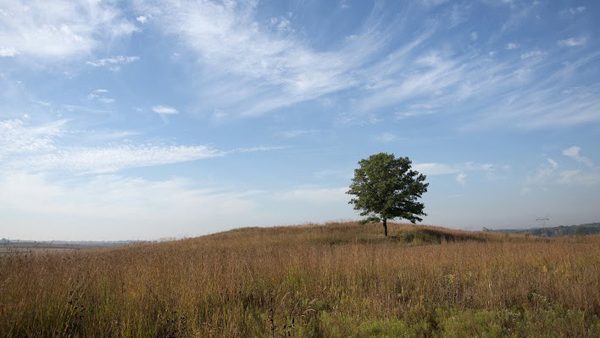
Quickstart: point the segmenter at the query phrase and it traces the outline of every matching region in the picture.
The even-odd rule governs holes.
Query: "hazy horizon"
[[[329,224],[344,223],[358,223],[363,220],[358,218],[356,219],[345,219],[333,220],[322,222],[309,222],[301,224],[282,224],[260,225],[250,225],[238,227],[234,227],[222,230],[189,236],[188,235],[142,239],[138,238],[114,239],[76,239],[64,240],[59,238],[37,239],[9,238],[0,237],[0,240],[6,240],[11,243],[25,242],[26,243],[36,242],[43,243],[49,243],[53,242],[70,244],[87,243],[91,244],[96,243],[109,243],[113,244],[120,243],[151,242],[160,242],[193,238],[225,232],[231,230],[253,228],[265,228],[265,229],[282,227],[307,226],[320,226]],[[491,230],[520,230],[544,228],[550,228],[552,226],[544,225],[540,222],[541,225],[535,225],[523,227],[511,227]],[[459,228],[456,229],[478,231],[487,231],[491,229],[486,227],[476,228]],[[557,226],[576,226],[588,224],[598,224],[599,222],[594,222],[578,224],[561,224]],[[417,225],[432,226],[446,228],[442,225],[434,224],[421,223],[417,223]],[[380,227],[381,223],[369,223],[365,225]],[[402,223],[411,224],[410,222],[393,220],[391,223]]]
[[[196,236],[244,226],[266,226],[359,219],[345,194],[358,161],[380,151],[411,158],[415,169],[427,175],[430,186],[423,199],[427,215],[422,223],[463,229],[541,227],[540,218],[548,218],[547,226],[591,223],[600,221],[600,41],[600,4],[596,1],[543,1],[491,0],[465,1],[426,0],[404,4],[394,1],[132,1],[128,2],[65,0],[35,2],[0,0],[0,238],[31,240],[147,240]]]

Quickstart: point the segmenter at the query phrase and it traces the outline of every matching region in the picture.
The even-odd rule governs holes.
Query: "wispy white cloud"
[[[217,3],[203,1],[199,2],[154,3],[150,2],[139,5],[141,12],[152,13],[153,21],[167,33],[179,38],[195,53],[203,63],[210,65],[213,72],[204,76],[208,88],[201,92],[203,102],[212,103],[216,108],[233,109],[242,115],[251,116],[257,115],[351,87],[357,83],[350,71],[367,61],[367,57],[376,51],[382,43],[370,32],[355,35],[343,45],[333,51],[317,51],[292,35],[272,34],[254,19],[256,3]]]
[[[488,92],[493,95],[494,105],[486,104],[485,101],[472,100],[466,103],[475,104],[471,109],[476,112],[472,117],[473,122],[466,125],[465,129],[476,129],[496,127],[504,125],[524,129],[556,128],[600,121],[600,86],[596,85],[581,86],[573,82],[575,78],[583,73],[600,56],[598,52],[582,52],[566,61],[560,59],[549,59],[526,55],[522,63],[517,67],[509,66],[505,68],[505,75],[511,75],[503,81],[497,82],[501,77],[500,73],[494,76],[496,87]],[[504,86],[507,82],[511,85]]]
[[[295,129],[293,130],[288,130],[277,133],[282,137],[287,138],[295,138],[312,134],[318,133],[320,131],[316,129]]]
[[[130,130],[96,130],[92,131],[81,131],[88,135],[90,139],[94,140],[103,141],[110,141],[128,138],[143,135],[139,132]]]
[[[349,0],[340,0],[339,2],[339,6],[340,8],[345,10],[346,9],[350,8]]]
[[[416,39],[409,49],[398,57],[393,53],[364,71],[370,80],[365,88],[352,103],[352,108],[380,116],[392,113],[398,118],[403,119],[442,113],[468,117],[463,129],[508,127],[528,129],[578,125],[600,120],[599,87],[594,85],[581,87],[574,84],[573,79],[582,74],[599,57],[598,53],[583,51],[566,59],[565,54],[558,54],[556,49],[548,50],[535,49],[521,52],[517,58],[490,58],[487,53],[454,53],[433,49],[429,46],[426,33],[423,39]],[[515,42],[506,44],[506,49],[516,49],[521,47]],[[435,31],[429,35],[436,36]]]
[[[466,22],[470,14],[471,10],[471,4],[466,4],[454,3],[450,8],[447,15],[448,17],[449,28],[452,28]]]
[[[118,37],[129,35],[137,29],[133,24],[126,20],[119,9],[110,2],[75,0],[38,1],[5,0],[0,2],[0,44],[3,56],[29,56],[37,58],[58,60],[88,53],[98,47],[103,42]]]
[[[273,28],[279,32],[284,33],[290,33],[295,31],[292,27],[291,21],[286,17],[284,16],[280,16],[282,17],[273,17],[270,19],[270,23]]]
[[[524,60],[539,59],[545,56],[547,54],[543,51],[539,50],[535,50],[527,52],[521,54],[521,59]]]
[[[18,54],[17,50],[13,47],[0,47],[0,57],[13,57],[17,55]]]
[[[158,114],[163,115],[175,115],[179,113],[177,109],[173,107],[164,105],[157,105],[152,107],[152,111]]]
[[[29,126],[21,120],[5,120],[0,122],[0,157],[3,161],[2,166],[6,169],[39,172],[54,170],[68,171],[78,173],[101,173],[114,172],[128,168],[153,166],[192,161],[223,156],[223,152],[208,146],[200,145],[164,145],[142,144],[120,144],[97,146],[61,146],[58,141],[68,133],[65,128],[66,120],[61,120],[36,126]]]
[[[571,147],[564,149],[562,152],[563,155],[573,159],[578,162],[585,164],[589,166],[593,166],[593,164],[591,160],[580,153],[581,149],[579,146],[571,146]]]
[[[563,150],[561,154],[579,162],[587,165],[587,169],[572,169],[565,165],[561,165],[556,161],[548,157],[545,162],[541,164],[534,172],[525,178],[523,190],[530,192],[535,187],[546,189],[554,185],[560,184],[565,185],[579,185],[586,186],[600,184],[600,172],[597,168],[593,167],[591,160],[581,155],[579,146],[573,146]]]
[[[485,54],[476,53],[459,55],[425,48],[425,52],[414,52],[419,50],[418,46],[424,43],[423,39],[417,39],[408,51],[397,59],[387,58],[365,72],[379,74],[364,92],[358,94],[358,99],[354,102],[353,107],[363,111],[381,114],[392,111],[397,118],[404,119],[441,113],[470,114],[473,119],[490,121],[490,117],[497,118],[496,114],[489,114],[489,100],[493,98],[494,102],[511,94],[510,104],[523,103],[513,98],[522,96],[525,101],[538,94],[546,96],[555,101],[557,96],[548,95],[539,85],[531,86],[536,76],[536,70],[545,66],[544,61],[545,52],[539,50],[523,53],[521,60],[501,61],[489,57]],[[543,82],[550,87],[565,89],[559,82]],[[507,114],[505,109],[498,109],[498,115]],[[523,122],[538,123],[525,118]],[[523,91],[528,91],[530,96],[523,95]]]
[[[497,166],[489,163],[483,163],[467,162],[460,164],[449,164],[433,162],[427,163],[417,163],[413,165],[414,169],[425,174],[430,176],[445,175],[451,175],[456,174],[460,175],[470,171],[475,172],[491,172],[495,170]]]
[[[366,97],[361,100],[358,105],[358,109],[363,111],[376,110],[392,106],[404,101],[418,100],[425,97],[431,98],[437,97],[436,101],[445,94],[452,88],[460,83],[464,77],[464,69],[458,66],[455,60],[448,59],[435,52],[420,56],[404,65],[415,70],[406,74],[403,68],[397,69],[397,71],[389,74],[390,78],[378,80],[378,85],[372,88]],[[402,61],[398,62],[402,65]]]
[[[24,153],[34,153],[48,151],[55,149],[54,140],[57,136],[63,135],[66,120],[59,120],[54,122],[33,126],[29,126],[21,120],[17,119],[11,120],[0,120],[0,160],[10,155]]]
[[[548,157],[545,162],[540,165],[533,174],[528,175],[525,179],[525,186],[527,187],[527,191],[531,190],[530,186],[535,185],[541,185],[546,184],[554,179],[558,168],[558,163],[554,160]]]
[[[596,171],[588,172],[584,172],[578,169],[572,170],[566,170],[559,173],[558,183],[565,184],[571,184],[587,186],[600,184],[600,172]]]
[[[256,146],[252,147],[248,147],[238,148],[232,151],[232,152],[237,153],[245,153],[264,152],[269,151],[286,149],[288,147],[284,146]]]
[[[441,5],[448,2],[450,0],[422,0],[424,1],[420,1],[419,3],[424,5],[433,7]]]
[[[566,39],[560,40],[556,43],[562,47],[573,47],[585,45],[587,41],[587,37],[571,37]]]
[[[13,166],[36,171],[58,170],[85,173],[107,173],[116,172],[124,169],[153,166],[192,161],[222,156],[222,152],[209,147],[200,145],[193,146],[131,145],[117,145],[113,146],[80,148],[74,147],[63,148],[53,152],[41,155],[27,157],[13,162]]]
[[[579,6],[575,7],[569,8],[569,13],[573,15],[585,12],[586,11],[586,7],[584,6]]]
[[[92,105],[93,106],[88,106],[76,104],[62,104],[58,106],[62,110],[66,112],[73,113],[79,113],[102,114],[107,114],[111,112],[110,110],[96,107]]]
[[[574,7],[566,8],[560,11],[559,14],[563,19],[567,19],[571,20],[579,16],[585,15],[587,11],[587,7],[585,6],[578,6]]]
[[[453,174],[460,172],[461,170],[451,165],[440,163],[418,163],[413,166],[415,170],[430,176],[442,175]]]
[[[576,88],[560,91],[560,87],[540,88],[539,84],[523,90],[522,92],[498,98],[496,107],[484,108],[486,113],[475,125],[482,127],[511,123],[516,127],[527,129],[554,128],[577,125],[596,121],[600,121],[600,98],[597,94],[600,88]]]
[[[567,87],[567,81],[557,81],[567,67],[576,73],[595,59],[590,55],[578,55],[566,60],[552,49],[521,50],[517,55],[509,55],[507,59],[490,57],[488,52],[474,51],[458,51],[435,43],[444,30],[434,23],[423,30],[409,34],[402,30],[402,24],[393,32],[382,27],[376,7],[356,33],[334,44],[335,48],[315,48],[299,35],[292,32],[282,33],[272,26],[284,21],[279,19],[265,22],[256,19],[256,3],[177,2],[170,6],[159,5],[155,2],[138,3],[139,12],[153,17],[152,21],[166,33],[179,39],[200,61],[202,74],[198,89],[198,101],[209,110],[217,112],[214,117],[255,116],[307,101],[350,90],[354,91],[352,100],[347,102],[348,108],[339,119],[343,122],[366,121],[379,122],[390,116],[403,119],[440,113],[471,115],[464,119],[465,129],[507,125],[523,128],[546,128],[562,124],[575,125],[599,119],[596,107],[597,95],[590,93],[576,99],[559,94]],[[510,7],[510,17],[505,25],[505,30],[513,29],[536,13],[540,6],[518,2],[503,4],[490,1],[489,5]],[[449,20],[453,11],[468,16],[469,6],[457,12],[454,5],[441,8],[445,20]],[[509,50],[522,48],[517,42],[509,41],[504,47]],[[554,74],[554,82],[544,80],[549,72]],[[410,19],[400,15],[396,22],[401,23]],[[499,101],[498,105],[489,105],[490,100]],[[391,40],[400,41],[389,46]]]
[[[236,153],[248,153],[263,152],[286,149],[286,146],[265,146],[243,147],[228,151],[224,151],[205,145],[170,145],[146,143],[132,143],[128,141],[103,145],[78,146],[64,145],[59,141],[67,136],[80,135],[85,135],[85,143],[104,143],[108,141],[119,141],[131,136],[137,136],[141,134],[133,131],[98,131],[90,132],[71,130],[66,129],[67,120],[61,120],[50,123],[32,126],[21,120],[0,120],[0,160],[0,164],[4,169],[19,170],[30,172],[63,171],[75,173],[92,174],[117,172],[125,169],[154,166],[194,161],[223,156]]]
[[[109,91],[106,89],[99,88],[101,89],[96,89],[89,93],[87,97],[90,100],[95,100],[107,104],[116,102],[115,101],[115,99],[107,96],[107,95]]]
[[[85,62],[89,65],[96,67],[104,67],[112,71],[119,71],[122,65],[125,65],[139,60],[140,58],[137,56],[124,56],[118,55],[120,56],[116,56],[107,58],[103,58]]]
[[[466,183],[466,181],[467,175],[463,173],[460,173],[456,175],[456,180],[460,185],[464,186]]]
[[[532,19],[532,17],[540,7],[538,1],[527,2],[523,1],[503,0],[499,1],[495,0],[483,0],[483,2],[493,6],[500,6],[507,7],[510,9],[508,17],[502,25],[499,34],[516,30],[527,22]]]
[[[520,46],[519,44],[514,42],[509,42],[511,43],[507,43],[505,49],[509,50],[513,50],[519,48]]]
[[[420,103],[416,104],[411,104],[404,108],[403,110],[395,112],[394,114],[397,119],[403,119],[415,117],[420,116],[424,116],[433,114],[439,111],[442,107],[430,104],[424,103]]]

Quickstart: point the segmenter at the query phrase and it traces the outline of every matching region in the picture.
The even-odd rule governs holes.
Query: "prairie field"
[[[361,225],[357,223],[331,223],[324,225],[309,225],[269,228],[245,228],[202,237],[168,242],[129,245],[124,247],[34,254],[0,255],[0,335],[6,337],[279,337],[354,337],[377,336],[400,337],[495,337],[499,336],[530,337],[600,337],[600,235],[545,239],[531,236],[451,230],[437,227],[390,224],[390,238],[384,239],[380,225]]]

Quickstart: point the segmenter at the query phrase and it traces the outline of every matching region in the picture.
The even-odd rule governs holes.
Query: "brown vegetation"
[[[390,224],[390,239],[383,239],[380,226],[346,223],[315,226],[240,229],[203,237],[163,243],[134,245],[129,247],[36,255],[14,255],[0,258],[0,335],[9,337],[40,336],[131,336],[139,337],[210,336],[475,336],[597,336],[600,329],[600,236],[592,236],[549,239],[512,235],[448,230],[443,228]]]

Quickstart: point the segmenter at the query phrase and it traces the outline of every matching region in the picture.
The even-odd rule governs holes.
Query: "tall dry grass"
[[[382,239],[380,226],[345,223],[311,226],[242,229],[193,239],[118,248],[43,255],[17,255],[0,259],[0,335],[9,337],[68,336],[133,336],[137,337],[216,336],[426,336],[600,336],[600,236],[548,239],[390,224],[391,239]]]

